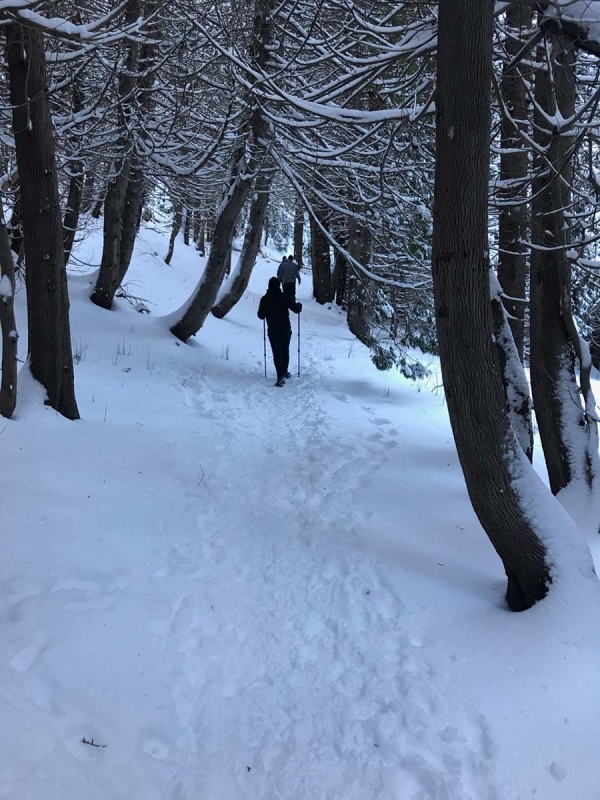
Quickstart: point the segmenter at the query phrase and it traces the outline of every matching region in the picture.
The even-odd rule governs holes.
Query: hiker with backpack
[[[288,371],[289,363],[289,350],[292,331],[289,315],[289,311],[299,314],[302,310],[302,304],[291,298],[288,294],[281,291],[278,277],[272,277],[269,281],[266,294],[261,298],[257,314],[258,318],[266,321],[269,341],[271,346],[277,377],[276,386],[280,387],[284,385],[286,379],[292,377]]]
[[[281,282],[283,291],[286,294],[295,302],[296,297],[296,279],[300,286],[301,278],[299,265],[295,262],[292,255],[287,256],[287,260],[285,256],[278,268],[277,276]]]

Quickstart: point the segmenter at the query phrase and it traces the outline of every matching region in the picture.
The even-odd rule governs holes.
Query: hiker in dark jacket
[[[282,284],[283,292],[288,295],[295,301],[296,297],[296,280],[301,283],[300,269],[298,265],[294,260],[292,255],[289,255],[287,259],[285,257],[279,266],[277,276],[280,280]]]
[[[289,315],[290,310],[299,315],[302,309],[302,304],[295,301],[281,291],[278,277],[272,277],[269,281],[267,293],[261,298],[257,314],[258,318],[267,322],[268,335],[272,350],[274,363],[277,374],[276,386],[283,386],[286,378],[292,377],[288,371],[289,361],[289,349],[292,331]]]

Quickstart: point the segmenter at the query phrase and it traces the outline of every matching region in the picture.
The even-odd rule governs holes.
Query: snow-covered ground
[[[310,276],[302,284],[302,375],[276,390],[270,357],[268,380],[263,377],[263,331],[255,310],[276,263],[260,259],[245,298],[224,321],[212,318],[189,346],[175,341],[160,317],[179,307],[194,287],[204,262],[179,240],[171,267],[162,262],[167,242],[159,232],[143,229],[138,242],[127,288],[148,301],[153,314],[141,315],[122,299],[111,313],[91,305],[85,266],[70,281],[78,401],[82,420],[71,424],[43,405],[39,388],[22,374],[17,415],[2,428],[2,533],[0,537],[0,798],[17,800],[307,800],[311,798],[349,800],[592,800],[600,797],[600,627],[598,607],[564,610],[550,600],[519,616],[505,611],[503,569],[471,510],[451,438],[444,400],[433,379],[419,386],[375,370],[336,307],[318,307],[310,298]],[[95,233],[80,246],[77,257],[86,264],[100,261],[100,239]]]

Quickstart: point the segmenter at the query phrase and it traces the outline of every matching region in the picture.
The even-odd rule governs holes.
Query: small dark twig
[[[105,744],[99,744],[95,743],[93,738],[89,740],[84,737],[83,736],[81,742],[87,745],[99,748],[104,748],[108,746]]]

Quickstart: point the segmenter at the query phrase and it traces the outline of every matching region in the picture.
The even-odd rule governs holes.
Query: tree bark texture
[[[94,303],[106,309],[111,308],[116,293],[124,278],[129,267],[139,225],[143,195],[144,174],[141,159],[126,132],[120,142],[123,156],[109,185],[105,202],[104,239],[101,265],[96,285],[91,298]],[[136,114],[144,118],[149,112],[153,103],[151,90],[155,72],[150,67],[157,54],[157,40],[142,44],[130,39],[125,69],[122,73],[119,84],[119,112],[121,127],[125,131],[135,123],[134,118]],[[127,22],[134,22],[143,14],[142,0],[129,0],[125,17]],[[156,3],[150,2],[145,9],[150,15]],[[156,30],[153,36],[156,40]]]
[[[498,278],[504,294],[503,302],[509,316],[509,322],[519,355],[523,360],[525,314],[525,301],[527,272],[528,266],[526,236],[528,224],[528,209],[526,203],[528,180],[528,150],[518,132],[527,128],[528,108],[527,90],[520,72],[522,65],[504,65],[501,86],[502,97],[507,113],[503,114],[501,124],[501,137],[500,178],[502,185],[500,192]],[[522,46],[521,34],[530,30],[532,25],[532,6],[520,3],[513,3],[506,9],[505,26],[507,32],[505,46],[508,59],[515,56]]]
[[[334,269],[332,282],[335,295],[336,304],[341,307],[345,307],[346,295],[346,291],[348,271],[348,263],[347,259],[343,254],[336,250],[334,258]]]
[[[596,427],[588,368],[581,358],[581,344],[571,315],[571,266],[566,254],[568,246],[568,224],[565,213],[571,202],[573,131],[550,126],[546,114],[553,116],[558,112],[565,120],[573,114],[575,106],[575,51],[572,43],[558,34],[550,34],[548,47],[538,48],[538,59],[547,64],[536,72],[535,96],[538,107],[534,116],[534,139],[544,155],[535,152],[532,211],[531,306],[531,378],[534,407],[552,492],[556,494],[576,479],[584,479],[591,488],[595,478],[598,460]],[[583,407],[575,369],[578,358],[580,363],[580,381],[584,402]]]
[[[248,286],[259,250],[270,196],[271,175],[260,175],[255,185],[242,249],[238,263],[226,290],[212,309],[213,316],[223,319],[242,297]]]
[[[62,224],[51,118],[48,99],[43,34],[39,31],[11,23],[6,29],[10,88],[17,161],[20,179],[26,274],[28,327],[28,352],[31,374],[46,388],[48,404],[70,420],[79,418],[74,389],[74,376],[69,319],[69,303],[62,234]]]
[[[530,524],[514,486],[511,465],[524,458],[509,421],[497,348],[493,340],[493,327],[490,303],[487,204],[490,147],[493,7],[491,0],[441,0],[439,6],[436,111],[436,160],[432,265],[437,326],[442,373],[451,424],[465,481],[474,510],[504,564],[508,580],[507,601],[511,610],[524,610],[545,596],[549,580],[544,547]]]
[[[0,209],[0,272],[3,286],[0,296],[0,324],[2,336],[2,379],[0,387],[0,414],[6,418],[10,418],[15,410],[17,397],[17,354],[18,338],[14,311],[15,273],[13,256],[3,214]],[[10,294],[7,292],[10,285]]]
[[[311,249],[311,261],[313,281],[313,292],[315,300],[321,304],[333,301],[333,291],[331,261],[329,240],[319,225],[326,226],[325,214],[321,213],[313,205],[313,211],[310,215]]]
[[[347,269],[347,287],[346,291],[347,313],[347,319],[349,330],[364,344],[369,347],[373,344],[369,319],[370,313],[370,306],[368,296],[367,278],[352,262]],[[365,262],[370,247],[369,242],[370,234],[366,226],[359,223],[354,217],[350,217],[348,228],[348,250],[353,260],[361,264]]]
[[[65,254],[65,265],[68,263],[75,239],[79,221],[83,190],[83,167],[79,158],[69,161],[68,167],[70,174],[69,187],[63,225],[63,243]],[[80,73],[76,72],[73,79],[73,91],[72,102],[74,115],[79,113],[83,106],[83,99]],[[77,136],[72,147],[77,153]]]
[[[293,238],[294,244],[293,251],[294,259],[299,266],[303,267],[303,251],[304,229],[304,218],[305,214],[304,207],[299,197],[296,201],[294,220],[294,227]]]
[[[181,202],[178,201],[173,204],[173,220],[167,255],[165,257],[165,263],[170,265],[174,251],[175,241],[181,229],[183,214],[183,208]]]

